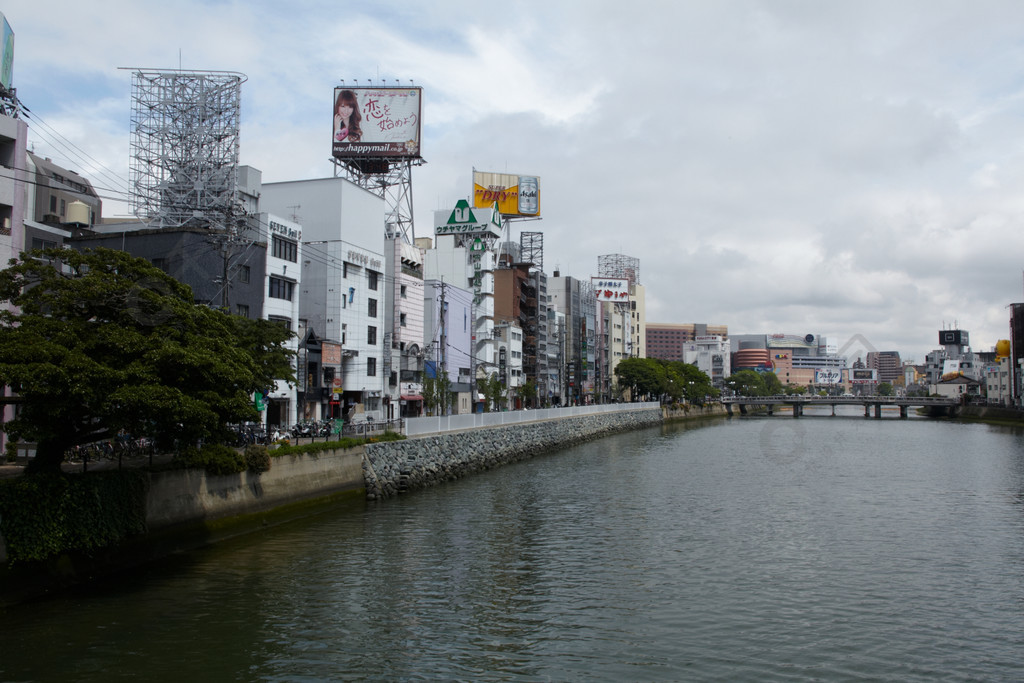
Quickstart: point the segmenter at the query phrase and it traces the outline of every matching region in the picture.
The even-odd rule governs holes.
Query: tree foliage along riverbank
[[[66,451],[76,445],[110,438],[121,432],[153,438],[160,449],[171,450],[202,441],[219,443],[227,437],[226,424],[256,419],[252,393],[270,388],[278,378],[294,381],[290,352],[284,345],[292,333],[279,323],[230,315],[194,302],[191,290],[146,261],[118,251],[100,249],[85,251],[49,249],[25,252],[0,274],[0,303],[8,302],[13,308],[0,311],[0,382],[15,390],[21,408],[16,418],[3,426],[10,437],[37,443],[32,469],[57,473]]]
[[[649,397],[653,400],[669,398],[673,403],[684,399],[690,403],[701,405],[709,398],[716,398],[720,392],[712,386],[709,376],[694,365],[678,361],[669,361],[651,358],[626,358],[617,364],[614,371],[620,390],[629,390],[631,397],[635,400]]]

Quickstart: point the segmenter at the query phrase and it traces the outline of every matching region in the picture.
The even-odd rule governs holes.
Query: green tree
[[[668,388],[667,377],[665,366],[655,359],[643,358],[625,358],[616,365],[614,372],[620,392],[630,391],[630,399],[635,402],[645,397],[659,397],[664,394]]]
[[[785,388],[778,376],[773,372],[766,372],[762,374],[762,379],[764,383],[765,389],[764,395],[780,395],[785,393]]]
[[[240,318],[194,303],[190,290],[144,260],[108,248],[83,251],[49,249],[24,253],[0,273],[0,302],[8,302],[13,308],[0,311],[0,382],[15,390],[21,406],[17,417],[3,426],[12,437],[38,443],[33,471],[58,471],[65,452],[72,446],[110,437],[123,430],[134,435],[153,437],[161,447],[223,441],[227,424],[257,418],[252,402],[253,392],[270,389],[276,379],[294,381],[291,352],[284,345],[292,333],[276,322]]]
[[[496,371],[485,377],[476,379],[479,391],[485,398],[484,410],[489,413],[492,409],[496,411],[501,409],[501,404],[505,398],[506,392],[505,386],[500,381]]]
[[[687,402],[697,405],[703,405],[706,397],[718,397],[719,391],[713,387],[710,377],[695,365],[678,361],[661,361],[665,364],[668,381],[668,395],[674,401],[684,397]]]
[[[430,414],[439,415],[448,414],[451,401],[451,383],[447,371],[441,370],[435,378],[427,377],[423,382],[423,394],[425,406]]]
[[[877,388],[877,394],[881,396],[892,396],[894,392],[894,389],[892,384],[888,382],[880,382]]]
[[[727,378],[725,384],[741,396],[759,396],[766,395],[766,386],[761,373],[751,370],[740,370]]]
[[[517,395],[522,401],[523,407],[536,407],[536,400],[538,389],[536,382],[532,379],[526,381],[517,388]]]

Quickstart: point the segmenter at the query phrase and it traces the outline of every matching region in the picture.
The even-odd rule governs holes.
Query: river
[[[405,680],[578,681],[740,680],[764,681],[935,680],[1023,680],[1024,671],[1024,430],[914,418],[865,419],[860,409],[834,417],[747,417],[674,425],[613,436],[408,496],[370,504],[361,502],[179,556],[124,577],[0,611],[0,681],[153,679],[238,681]]]

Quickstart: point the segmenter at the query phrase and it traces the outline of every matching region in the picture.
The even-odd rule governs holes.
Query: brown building
[[[886,382],[895,385],[902,380],[903,372],[902,364],[899,352],[895,351],[872,351],[867,353],[866,364],[866,368],[878,370],[878,382]]]
[[[499,268],[494,271],[494,313],[495,323],[508,322],[517,324],[523,330],[523,368],[524,380],[538,384],[538,350],[540,321],[538,317],[540,311],[537,288],[529,272],[533,264],[525,263],[514,263],[504,268]]]
[[[646,357],[672,361],[684,361],[684,351],[687,344],[693,342],[699,336],[715,335],[724,337],[728,337],[728,326],[722,325],[657,323],[647,322],[645,335]]]

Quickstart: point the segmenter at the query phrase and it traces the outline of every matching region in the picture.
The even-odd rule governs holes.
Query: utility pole
[[[440,373],[443,372],[447,373],[447,358],[446,354],[447,338],[446,332],[447,322],[447,315],[446,286],[442,276],[441,281],[441,287],[440,310],[439,314],[440,322],[440,340],[438,352],[439,360],[439,368],[436,373],[438,381],[442,379]],[[441,397],[441,407],[444,415],[448,415],[448,388],[444,386],[445,382],[439,382],[439,386],[443,389],[445,395]]]

